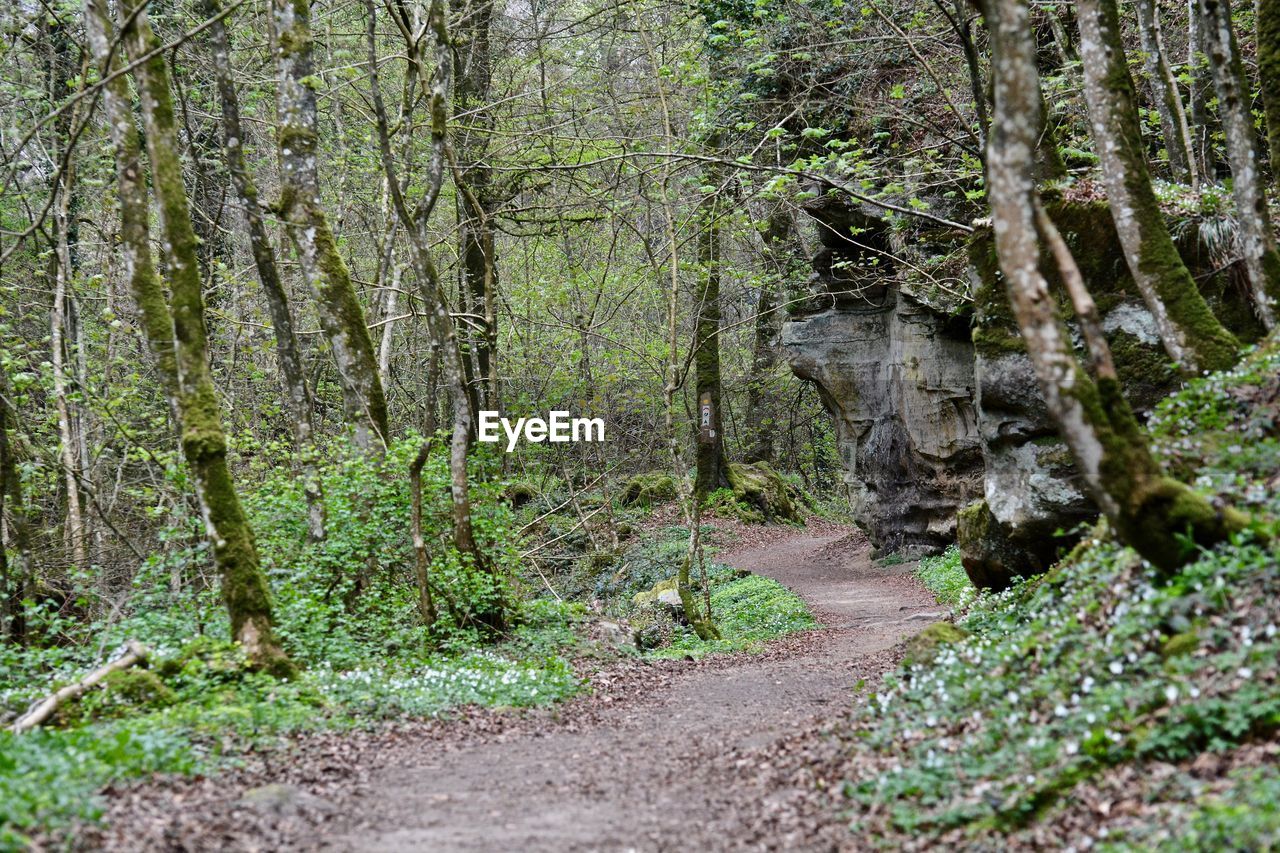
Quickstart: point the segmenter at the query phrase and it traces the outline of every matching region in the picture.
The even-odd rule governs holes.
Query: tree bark
[[[721,406],[722,386],[720,363],[720,328],[721,316],[720,293],[722,271],[720,222],[723,176],[721,166],[713,163],[706,168],[702,180],[704,187],[712,188],[701,199],[698,209],[698,265],[699,285],[696,291],[695,349],[694,358],[698,419],[695,492],[695,501],[700,502],[718,488],[729,487],[728,464],[725,456]],[[719,149],[719,133],[713,133],[708,141],[708,150],[714,153]]]
[[[768,383],[778,363],[782,320],[784,316],[779,304],[779,294],[785,292],[794,261],[799,251],[793,236],[794,225],[790,212],[781,205],[769,212],[766,227],[762,235],[765,273],[755,307],[755,324],[752,351],[752,374],[748,380],[746,423],[746,451],[743,456],[744,462],[773,461],[775,456],[774,437],[777,426],[771,410],[772,395]]]
[[[1175,179],[1189,184],[1194,192],[1198,189],[1198,171],[1185,111],[1176,79],[1173,74],[1164,48],[1157,0],[1135,0],[1138,18],[1138,26],[1146,70],[1161,125],[1163,139]]]
[[[0,544],[0,569],[3,579],[4,636],[11,642],[22,645],[26,640],[25,600],[34,583],[34,565],[27,506],[20,474],[9,437],[9,431],[18,429],[11,403],[11,394],[7,370],[0,368],[0,515],[3,519],[7,535]],[[16,566],[10,563],[7,551],[10,544],[16,553]]]
[[[494,9],[493,0],[478,0],[467,5],[452,34],[455,63],[455,112],[467,118],[455,136],[459,166],[459,199],[462,272],[470,303],[479,315],[479,329],[466,335],[468,348],[475,356],[475,381],[480,392],[472,396],[485,408],[500,409],[496,357],[497,335],[496,307],[498,272],[493,218],[498,205],[495,192],[493,171],[488,164],[488,151],[495,120],[490,107],[492,78],[491,31]]]
[[[231,65],[231,46],[225,22],[217,17],[221,10],[220,0],[205,0],[202,14],[214,21],[209,30],[212,64],[218,90],[222,117],[224,158],[247,224],[250,248],[271,316],[283,391],[296,450],[302,462],[304,492],[308,507],[308,536],[313,543],[325,537],[325,513],[322,487],[316,463],[317,452],[314,422],[314,402],[304,367],[287,292],[279,274],[275,253],[264,223],[257,190],[244,157],[245,136],[241,125],[239,100]]]
[[[1256,313],[1268,332],[1276,327],[1276,302],[1280,297],[1280,262],[1260,173],[1255,129],[1249,103],[1249,88],[1237,46],[1229,0],[1199,0],[1209,63],[1212,69],[1231,172],[1239,233]]]
[[[272,0],[272,15],[278,73],[277,103],[279,122],[277,138],[281,167],[281,211],[294,242],[303,274],[316,297],[321,323],[334,357],[343,394],[345,416],[355,430],[356,444],[370,451],[386,444],[390,437],[387,408],[371,336],[345,260],[340,253],[321,200],[318,173],[319,146],[313,52],[309,0]]]
[[[231,635],[258,666],[284,676],[296,671],[274,636],[268,587],[260,567],[252,531],[242,510],[226,461],[227,450],[220,409],[209,371],[200,271],[179,156],[171,92],[164,57],[156,54],[133,70],[140,95],[155,196],[160,210],[172,304],[166,304],[162,288],[152,266],[145,214],[147,203],[137,157],[139,136],[130,110],[125,77],[117,77],[106,101],[108,118],[117,147],[118,195],[132,222],[127,237],[143,241],[126,247],[126,258],[136,266],[130,279],[149,335],[153,327],[161,337],[148,341],[156,352],[171,348],[173,361],[161,367],[172,372],[173,407],[177,413],[183,453],[195,481],[200,508],[221,580],[222,596],[230,617]],[[89,0],[90,39],[104,75],[121,67],[119,51],[112,51],[113,30],[105,0]],[[128,24],[121,34],[128,51],[136,60],[159,47],[139,0],[126,0],[121,11]]]
[[[1084,484],[1122,539],[1162,571],[1172,572],[1194,556],[1194,549],[1185,548],[1179,538],[1188,534],[1197,545],[1210,547],[1244,526],[1246,519],[1234,510],[1217,511],[1208,501],[1179,482],[1166,477],[1150,453],[1145,439],[1111,369],[1104,342],[1089,338],[1097,372],[1096,381],[1085,374],[1076,360],[1071,343],[1040,269],[1033,156],[1039,122],[1040,96],[1027,0],[992,0],[993,68],[996,95],[989,164],[993,227],[999,261],[1016,319],[1027,346],[1048,411],[1071,450]],[[1068,252],[1063,258],[1060,249],[1056,253],[1072,289],[1084,290]],[[1074,300],[1088,327],[1091,301]]]
[[[1201,178],[1210,182],[1216,179],[1218,160],[1212,144],[1212,129],[1214,122],[1208,104],[1214,85],[1208,64],[1204,33],[1204,23],[1200,18],[1199,0],[1187,0],[1188,22],[1188,44],[1187,71],[1190,79],[1189,92],[1189,123],[1192,136],[1193,152],[1199,164]]]
[[[1260,92],[1265,114],[1270,163],[1273,179],[1280,192],[1280,0],[1256,0],[1256,12],[1257,42]]]
[[[1096,148],[1100,158],[1111,213],[1132,276],[1152,316],[1167,354],[1188,373],[1197,374],[1204,369],[1221,370],[1236,362],[1239,345],[1209,309],[1173,243],[1151,183],[1141,135],[1133,83],[1124,52],[1115,0],[1079,0],[1078,7],[1086,96]]]

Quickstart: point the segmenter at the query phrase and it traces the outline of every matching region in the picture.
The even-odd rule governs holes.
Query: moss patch
[[[941,647],[961,642],[969,636],[969,632],[949,622],[938,622],[930,625],[907,641],[903,662],[905,666],[931,663],[936,657]]]
[[[647,507],[654,504],[674,500],[677,495],[676,481],[669,473],[657,471],[636,475],[626,482],[618,501],[623,506]]]

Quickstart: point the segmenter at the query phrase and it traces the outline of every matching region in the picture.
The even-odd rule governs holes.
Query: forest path
[[[426,742],[421,753],[374,772],[362,794],[344,805],[340,832],[321,842],[329,850],[656,850],[810,846],[798,837],[774,837],[769,825],[770,796],[734,790],[751,782],[786,737],[845,710],[856,682],[865,677],[869,683],[893,663],[890,648],[935,618],[940,607],[909,573],[911,564],[883,568],[872,561],[866,541],[852,536],[819,537],[798,533],[774,543],[718,556],[718,560],[777,579],[805,598],[824,627],[760,656],[739,656],[718,667],[692,667],[641,698],[618,703],[584,725],[553,726],[544,731],[451,746]],[[592,700],[610,701],[605,687]]]

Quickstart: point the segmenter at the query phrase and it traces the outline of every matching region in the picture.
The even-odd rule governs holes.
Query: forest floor
[[[826,529],[824,533],[784,530],[717,556],[719,561],[774,578],[802,595],[823,627],[772,643],[760,654],[713,656],[697,661],[626,662],[594,675],[592,692],[557,708],[521,713],[478,710],[453,720],[402,725],[374,732],[321,733],[297,739],[284,754],[264,755],[227,775],[158,788],[148,785],[115,792],[106,830],[88,840],[94,847],[196,849],[451,850],[635,850],[761,848],[835,849],[855,842],[841,816],[840,777],[823,778],[824,767],[838,774],[839,756],[821,730],[846,712],[862,680],[871,685],[896,662],[895,645],[942,615],[934,599],[911,574],[913,564],[879,565],[859,532]]]

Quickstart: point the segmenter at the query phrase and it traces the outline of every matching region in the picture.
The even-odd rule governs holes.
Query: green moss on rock
[[[765,461],[750,463],[733,463],[729,465],[728,475],[735,499],[757,509],[765,520],[786,520],[803,522],[804,517],[798,505],[799,493]]]
[[[676,482],[670,474],[658,471],[639,474],[632,477],[624,486],[618,502],[623,506],[647,507],[654,504],[674,500],[677,495]]]
[[[938,622],[930,625],[907,641],[903,662],[907,667],[916,664],[927,664],[932,662],[942,647],[959,643],[969,636],[969,632],[949,622]]]
[[[1167,660],[1191,654],[1199,648],[1200,642],[1196,631],[1192,630],[1173,635],[1166,640],[1162,646],[1161,652],[1162,658]]]

